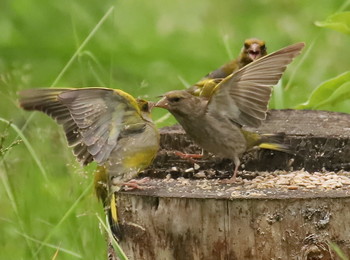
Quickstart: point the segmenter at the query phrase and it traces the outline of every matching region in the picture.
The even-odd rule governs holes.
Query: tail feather
[[[280,151],[287,153],[293,153],[293,152],[290,146],[284,143],[283,143],[285,135],[285,133],[279,133],[275,134],[265,134],[261,135],[261,139],[260,140],[261,142],[258,146],[263,149],[275,150]]]
[[[95,177],[94,181],[95,191],[97,198],[102,202],[104,207],[105,213],[108,217],[109,224],[112,233],[118,242],[122,239],[122,231],[119,223],[118,214],[118,210],[116,200],[116,193],[112,192],[109,195],[108,182],[108,174],[105,167],[101,166],[98,166],[95,172]]]
[[[290,147],[286,145],[282,144],[274,143],[261,143],[259,146],[260,148],[265,149],[281,151],[283,152],[290,153],[291,151],[290,152]]]
[[[109,223],[112,233],[118,242],[119,241],[122,239],[122,231],[121,227],[119,223],[118,215],[118,211],[117,206],[115,193],[114,192],[111,196],[109,210],[107,210],[108,217],[109,221]]]

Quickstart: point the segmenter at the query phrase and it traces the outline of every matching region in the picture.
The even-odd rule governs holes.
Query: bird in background
[[[124,184],[138,189],[137,182],[130,181],[151,164],[156,155],[159,148],[159,133],[150,116],[151,104],[144,100],[134,98],[122,90],[103,88],[83,88],[79,89],[69,88],[49,88],[47,89],[34,89],[24,90],[19,93],[19,102],[21,107],[26,110],[37,110],[45,113],[57,121],[57,123],[63,126],[69,146],[73,148],[73,152],[79,162],[86,165],[94,160],[98,165],[95,174],[95,190],[98,197],[102,202],[108,216],[113,233],[118,239],[122,238],[118,223],[115,193],[119,191]]]
[[[226,183],[231,183],[235,182],[236,177],[240,163],[240,158],[244,152],[258,146],[261,148],[284,151],[288,151],[288,147],[274,141],[275,135],[262,135],[244,130],[242,126],[256,127],[260,126],[262,120],[265,120],[269,102],[272,91],[272,86],[276,85],[280,79],[288,64],[300,53],[304,46],[304,43],[296,43],[265,56],[245,66],[222,80],[214,89],[212,95],[208,98],[199,97],[192,94],[186,90],[175,90],[164,94],[162,99],[156,103],[156,107],[167,109],[177,120],[182,126],[187,134],[202,148],[206,151],[210,152],[219,157],[232,159],[235,165],[232,177]]]
[[[225,64],[219,68],[209,73],[199,81],[189,88],[188,89],[189,92],[194,95],[208,98],[211,96],[215,86],[219,83],[225,78],[234,72],[242,68],[248,64],[266,55],[267,55],[267,51],[265,41],[260,40],[255,38],[245,40],[239,56],[235,59]]]

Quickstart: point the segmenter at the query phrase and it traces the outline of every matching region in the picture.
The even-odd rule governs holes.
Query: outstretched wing
[[[87,151],[87,146],[82,143],[82,137],[80,133],[79,129],[77,125],[71,116],[68,108],[64,105],[58,100],[58,95],[64,91],[75,90],[73,89],[54,89],[34,89],[24,90],[19,93],[19,99],[20,105],[23,109],[28,110],[35,110],[40,111],[45,113],[54,119],[63,126],[69,146],[72,146],[74,154],[80,162],[81,162],[85,165],[91,162],[93,159],[92,155]]]
[[[38,110],[44,112],[56,120],[58,123],[63,125],[69,145],[74,147],[74,153],[83,164],[87,164],[93,160],[99,163],[105,162],[108,158],[112,150],[116,147],[118,140],[123,134],[138,131],[142,131],[145,123],[141,116],[140,111],[135,99],[124,91],[102,88],[83,88],[81,89],[37,89],[27,90],[20,92],[20,104],[24,109],[31,110]]]
[[[297,43],[263,57],[247,65],[241,69],[225,78],[215,89],[214,93],[208,103],[207,112],[214,115],[226,116],[231,120],[241,125],[245,125],[255,127],[259,126],[266,117],[266,113],[273,86],[277,84],[286,68],[286,67],[301,51],[305,43]]]

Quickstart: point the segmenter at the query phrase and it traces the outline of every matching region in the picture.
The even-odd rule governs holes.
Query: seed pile
[[[350,172],[341,171],[337,173],[333,172],[318,172],[310,173],[304,170],[289,172],[285,171],[265,172],[252,173],[252,175],[257,175],[255,178],[249,179],[238,177],[235,184],[222,184],[220,179],[206,179],[205,176],[195,179],[190,179],[181,177],[176,179],[172,178],[170,174],[164,179],[152,180],[149,184],[152,186],[157,186],[160,182],[168,184],[168,191],[176,191],[183,192],[180,187],[194,187],[195,190],[200,191],[204,193],[209,192],[215,192],[220,193],[228,191],[238,192],[242,195],[242,192],[250,194],[264,190],[294,190],[309,191],[346,190],[350,191]],[[248,176],[249,172],[243,172],[243,176]]]
[[[255,189],[278,188],[285,188],[289,190],[304,189],[323,189],[327,190],[338,189],[346,189],[350,188],[350,172],[341,172],[337,173],[333,172],[328,172],[324,173],[318,172],[310,173],[306,171],[298,171],[290,172],[276,171],[272,173],[263,173],[251,180],[240,179],[238,183],[242,183],[245,189]]]

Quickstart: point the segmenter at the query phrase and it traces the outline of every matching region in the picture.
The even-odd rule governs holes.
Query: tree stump
[[[211,156],[206,159],[194,162],[177,158],[173,152],[177,150],[189,153],[201,152],[200,148],[194,145],[179,126],[161,129],[161,149],[154,163],[143,175],[152,177],[143,190],[123,191],[118,194],[119,217],[122,223],[123,238],[120,244],[130,260],[163,260],[268,259],[340,259],[334,249],[336,245],[345,255],[350,256],[350,172],[350,130],[350,115],[331,112],[313,111],[277,110],[270,111],[267,119],[259,129],[249,129],[262,133],[283,133],[281,141],[289,145],[294,152],[290,154],[265,150],[254,150],[246,153],[243,157],[237,183],[230,185],[220,183],[219,178],[227,178],[232,174],[233,162]]]

